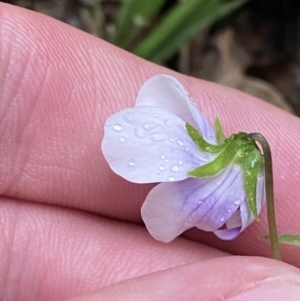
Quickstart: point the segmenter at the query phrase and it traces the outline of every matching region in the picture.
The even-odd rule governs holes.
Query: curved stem
[[[251,133],[247,135],[248,138],[253,140],[259,142],[263,150],[264,160],[265,185],[266,194],[267,210],[268,223],[269,231],[269,235],[272,248],[272,254],[274,259],[281,260],[281,256],[279,246],[277,230],[275,214],[274,196],[273,183],[272,159],[270,146],[264,136],[258,133]]]

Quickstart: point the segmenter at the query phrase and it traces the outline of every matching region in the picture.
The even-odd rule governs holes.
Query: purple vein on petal
[[[225,171],[221,174],[210,179],[194,179],[194,180],[198,188],[192,189],[192,193],[186,194],[182,209],[183,212],[183,206],[188,206],[187,201],[192,194],[197,194],[198,189],[205,192],[208,185],[212,187],[211,191],[203,199],[199,200],[200,204],[195,207],[188,215],[185,219],[185,221],[183,224],[189,219],[193,225],[198,227],[204,230],[210,231],[214,230],[223,225],[230,216],[235,212],[238,207],[231,198],[222,202],[220,205],[220,200],[223,196],[224,191],[229,190],[238,177],[238,173],[236,171],[233,175],[233,178],[230,176],[234,171],[233,167],[227,171]],[[212,218],[208,213],[214,211],[212,210],[217,207],[226,207],[224,214],[216,214],[219,216]],[[214,226],[211,225],[213,220],[214,223],[217,219],[218,224]],[[195,220],[196,214],[200,208],[202,212],[198,212],[197,220]],[[216,186],[212,181],[219,182],[219,185]],[[217,198],[212,198],[213,194],[217,194]],[[185,185],[188,181],[192,181],[192,179],[185,180]],[[224,221],[219,220],[224,215]],[[230,183],[223,184],[230,179]],[[222,182],[220,184],[220,178],[222,178]],[[199,225],[200,220],[202,226]],[[204,182],[201,186],[201,184],[204,180]],[[230,213],[228,211],[230,207]],[[226,197],[228,197],[226,193]],[[210,227],[206,226],[210,225]]]

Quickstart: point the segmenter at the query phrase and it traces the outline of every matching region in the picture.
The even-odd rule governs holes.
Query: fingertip
[[[215,300],[215,298],[234,301],[251,300],[267,300],[266,297],[275,300],[298,300],[300,289],[300,274],[298,270],[285,264],[271,260],[256,257],[224,257],[219,259],[208,260],[204,262],[191,264],[135,278],[106,287],[95,293],[81,298],[73,299],[71,301],[92,301],[90,300],[116,301],[120,300],[124,301],[145,300],[168,301],[179,300],[183,301],[194,300]]]

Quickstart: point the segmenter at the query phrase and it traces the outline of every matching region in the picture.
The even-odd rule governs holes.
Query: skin
[[[128,183],[110,170],[100,151],[104,120],[115,112],[133,105],[139,88],[145,80],[156,74],[164,73],[173,75],[187,88],[191,96],[211,122],[219,115],[226,135],[239,131],[260,132],[268,139],[273,151],[276,212],[279,233],[300,233],[299,204],[300,162],[297,158],[298,150],[296,141],[300,141],[300,123],[299,119],[243,93],[211,83],[184,76],[143,60],[94,37],[45,16],[5,4],[0,3],[0,134],[0,262],[0,300],[142,300],[235,300],[299,300],[300,264],[299,249],[289,246],[281,246],[283,260],[295,266],[267,259],[271,252],[269,244],[258,237],[267,233],[266,208],[261,214],[259,223],[252,224],[237,240],[229,242],[220,241],[212,235],[193,229],[171,243],[163,244],[152,239],[143,226],[139,211],[143,201],[152,186]]]

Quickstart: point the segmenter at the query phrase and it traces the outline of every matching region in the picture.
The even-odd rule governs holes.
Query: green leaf
[[[225,146],[220,154],[212,161],[189,172],[188,173],[189,176],[196,177],[207,177],[216,175],[223,171],[230,163],[234,161],[234,159],[238,154],[240,150],[241,144],[240,146],[240,141],[238,140],[231,139]]]
[[[148,0],[144,1],[140,0],[121,0],[122,5],[119,14],[117,22],[116,31],[115,35],[113,39],[113,43],[120,47],[125,48],[130,44],[140,29],[148,24],[158,12],[166,0]]]
[[[300,247],[300,235],[296,235],[284,234],[278,236],[279,243],[287,244],[296,246]],[[269,240],[269,236],[268,235],[261,237],[264,239]]]
[[[249,0],[233,0],[229,1],[221,0],[185,0],[174,6],[158,25],[133,51],[135,54],[152,61],[160,62],[174,54],[180,47],[198,32],[208,26],[227,15],[248,1]]]
[[[204,140],[202,136],[199,133],[193,126],[188,123],[185,124],[188,134],[195,143],[199,148],[202,151],[209,153],[219,153],[224,147],[224,145],[216,145],[210,144]]]
[[[217,140],[218,144],[222,144],[225,143],[226,139],[225,135],[224,135],[220,121],[218,117],[215,120],[215,128]]]

